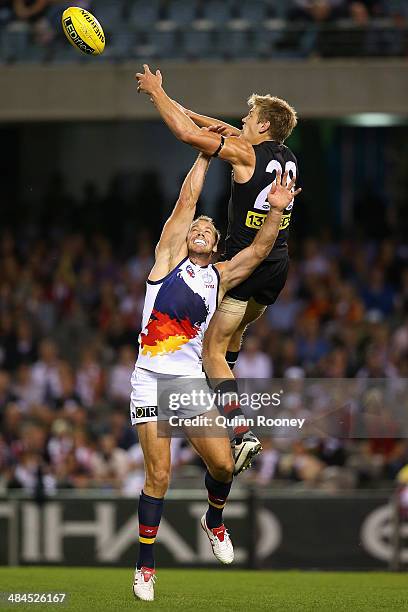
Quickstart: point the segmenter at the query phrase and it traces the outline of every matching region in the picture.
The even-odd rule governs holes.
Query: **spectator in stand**
[[[70,416],[82,407],[80,398],[75,388],[75,378],[74,373],[70,365],[65,362],[61,362],[58,370],[60,385],[60,395],[55,401],[55,408],[68,417]]]
[[[36,42],[42,45],[48,44],[53,40],[54,35],[46,18],[46,11],[50,3],[50,0],[13,0],[13,8],[16,18],[21,21],[25,21],[31,24]]]
[[[323,277],[327,275],[329,271],[329,261],[327,257],[320,248],[316,240],[312,239],[309,239],[304,242],[302,263],[300,267],[300,273],[306,276]]]
[[[115,439],[112,434],[105,434],[99,439],[98,450],[92,458],[91,466],[93,479],[98,486],[105,487],[110,487],[116,489],[121,489],[123,485],[124,480],[128,473],[129,467],[128,455],[123,449],[116,447]]]
[[[376,267],[374,267],[371,271],[368,278],[368,282],[362,286],[361,293],[365,306],[367,310],[377,310],[386,316],[390,315],[394,306],[394,292],[392,288],[385,280],[384,271]]]
[[[291,282],[291,278],[290,276],[284,288],[280,294],[277,300],[272,307],[268,308],[266,314],[270,324],[275,329],[282,332],[290,332],[294,327],[296,319],[302,308],[303,303],[300,299],[296,297],[294,283]]]
[[[38,395],[33,385],[32,378],[32,371],[29,365],[25,364],[20,365],[15,374],[15,382],[12,388],[18,405],[22,412],[29,413],[36,404],[38,400]]]
[[[132,280],[137,282],[143,286],[154,262],[152,255],[153,251],[154,250],[148,233],[144,232],[135,241],[138,246],[138,253],[128,261],[128,267]]]
[[[258,337],[251,335],[244,340],[243,348],[240,353],[237,363],[234,370],[238,378],[249,378],[247,379],[257,378],[270,379],[273,374],[273,367],[271,358],[261,350],[261,344]]]
[[[34,22],[42,17],[45,13],[45,11],[49,3],[49,0],[12,0],[13,9],[18,20],[26,20]]]
[[[320,333],[319,326],[319,322],[317,318],[312,316],[302,316],[299,320],[297,326],[297,353],[301,361],[308,372],[311,373],[319,360],[322,357],[329,351],[329,345],[326,339]]]
[[[285,372],[289,369],[297,366],[300,364],[300,360],[298,354],[297,344],[293,338],[288,337],[281,340],[280,348],[279,346],[278,350],[278,354],[277,358],[274,363],[275,367],[275,377],[279,378],[284,376]]]
[[[0,370],[0,421],[1,423],[1,418],[8,404],[15,401],[16,397],[13,392],[11,386],[11,381],[9,373],[3,370]]]
[[[345,0],[295,0],[294,4],[294,8],[290,15],[290,18],[296,21],[304,21],[323,22],[337,18],[340,14],[345,5]]]
[[[60,363],[57,346],[51,339],[45,339],[40,343],[39,350],[39,359],[32,367],[32,383],[36,393],[36,399],[37,403],[50,402],[53,407],[56,400],[61,397],[61,384],[59,367]]]
[[[376,378],[393,378],[397,376],[397,372],[394,366],[388,362],[378,346],[372,344],[367,347],[365,355],[365,359],[363,367],[357,372],[356,376],[363,379]]]
[[[403,324],[396,329],[393,335],[391,344],[394,355],[398,358],[408,352],[408,315],[407,315]]]
[[[382,16],[384,14],[383,7],[383,2],[380,0],[349,0],[347,1],[349,13],[355,23],[359,25],[366,25],[371,18],[376,17]]]
[[[51,435],[47,444],[47,449],[52,467],[58,472],[60,468],[64,467],[66,460],[74,445],[73,437],[71,428],[67,421],[58,418],[53,424],[51,430]]]
[[[116,402],[128,404],[130,395],[130,381],[136,358],[136,353],[132,346],[125,346],[120,349],[118,362],[112,369],[108,389],[109,397]]]
[[[110,421],[110,430],[116,441],[116,446],[127,451],[131,447],[135,445],[137,441],[137,438],[135,428],[130,425],[127,411],[114,410],[110,416],[109,423]]]
[[[7,357],[8,367],[14,371],[21,363],[32,364],[37,358],[37,344],[34,338],[33,330],[28,320],[24,319],[21,319],[17,321],[15,334],[13,340],[12,348]]]
[[[98,404],[102,400],[105,387],[105,373],[97,357],[96,349],[92,347],[87,347],[82,350],[79,367],[76,376],[76,390],[79,396],[82,405],[89,408]]]

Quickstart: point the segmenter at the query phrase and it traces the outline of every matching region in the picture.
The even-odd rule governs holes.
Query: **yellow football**
[[[105,45],[105,36],[102,27],[96,18],[86,10],[79,7],[70,7],[63,12],[62,19],[62,24],[64,32],[71,44],[82,52],[89,55],[99,55],[104,51]]]

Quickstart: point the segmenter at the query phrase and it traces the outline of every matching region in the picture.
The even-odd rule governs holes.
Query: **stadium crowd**
[[[135,239],[136,251],[121,248],[99,233],[76,233],[51,227],[45,232],[30,224],[18,230],[3,230],[0,243],[0,488],[21,488],[27,491],[97,487],[134,495],[143,483],[142,454],[128,419],[130,380],[137,352],[146,276],[152,264],[153,244],[145,230]],[[381,378],[396,381],[408,378],[408,247],[391,240],[370,241],[323,238],[303,240],[294,250],[288,282],[277,303],[249,330],[236,369],[238,377],[297,380],[308,378]],[[387,416],[380,411],[380,426],[372,440],[349,440],[331,435],[298,439],[263,437],[264,450],[253,469],[240,477],[240,482],[253,481],[260,485],[285,484],[331,488],[374,485],[394,477],[408,461],[408,446]],[[201,469],[200,462],[183,440],[173,440],[173,469],[179,481]],[[301,397],[293,393],[283,409],[294,415],[311,416],[309,407],[302,405]]]
[[[405,56],[408,50],[407,35],[408,8],[405,0],[292,0],[286,3],[275,0],[152,0],[104,0],[97,2],[78,0],[76,5],[93,11],[106,29],[108,43],[103,59],[112,60],[135,58],[218,58],[231,59],[243,57],[376,56]],[[0,58],[9,61],[75,61],[79,59],[66,44],[61,31],[60,22],[62,11],[71,5],[65,0],[0,0]]]

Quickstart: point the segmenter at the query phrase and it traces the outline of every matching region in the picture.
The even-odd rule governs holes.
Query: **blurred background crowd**
[[[146,278],[151,266],[156,235],[135,229],[134,241],[111,242],[103,232],[70,229],[47,223],[19,225],[1,232],[0,249],[0,488],[19,488],[27,491],[98,487],[135,495],[143,483],[142,454],[129,420],[130,377],[136,360]],[[248,332],[235,371],[242,378],[288,379],[319,378],[408,379],[408,249],[405,243],[385,238],[373,240],[336,239],[326,232],[314,238],[292,239],[290,277],[278,301]],[[408,461],[408,446],[381,407],[373,440],[348,440],[332,436],[300,440],[263,438],[264,451],[253,468],[239,482],[254,481],[261,485],[335,488],[378,486],[392,480]],[[203,466],[183,440],[173,440],[173,486],[192,486]],[[310,417],[310,409],[294,396],[282,409],[292,415]]]
[[[146,277],[151,267],[155,243],[176,194],[177,181],[190,163],[188,155],[157,122],[106,121],[32,123],[28,112],[21,123],[4,122],[0,134],[6,155],[2,156],[2,223],[0,243],[0,489],[21,489],[32,492],[95,488],[136,495],[143,482],[142,454],[128,415],[131,374],[136,360]],[[280,299],[248,332],[236,369],[238,377],[277,380],[341,379],[402,381],[408,379],[408,260],[406,207],[408,142],[405,118],[388,115],[368,113],[337,120],[321,122],[303,117],[289,144],[298,157],[305,188],[291,222],[291,269]],[[107,50],[96,62],[149,59],[200,60],[241,60],[244,74],[248,59],[352,57],[406,57],[408,52],[408,0],[77,0],[76,5],[95,11],[107,34]],[[371,439],[352,439],[346,435],[307,436],[304,440],[263,438],[264,450],[256,464],[237,482],[333,489],[382,486],[392,481],[408,461],[408,444],[374,394],[369,403],[378,403]],[[0,63],[88,62],[65,41],[60,24],[62,11],[72,3],[59,0],[0,0]],[[215,161],[203,195],[224,236],[230,172]],[[203,466],[183,440],[173,440],[173,486],[195,486]],[[283,413],[311,419],[314,408],[292,394],[282,408]],[[273,71],[265,61],[266,91],[275,87]],[[388,70],[373,61],[375,75]],[[52,117],[65,117],[64,110]]]
[[[101,61],[135,58],[239,59],[244,58],[280,58],[319,56],[323,57],[406,56],[408,51],[408,7],[405,0],[254,0],[105,0],[78,0],[76,5],[93,11],[103,26],[109,43]],[[60,23],[62,11],[71,4],[65,0],[0,0],[0,58],[6,61],[72,61],[72,51],[62,38]]]

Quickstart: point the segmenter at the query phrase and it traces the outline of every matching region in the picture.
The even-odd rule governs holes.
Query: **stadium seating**
[[[2,31],[0,41],[1,56],[3,60],[7,62],[13,61],[21,61],[28,57],[30,34],[28,27],[23,23],[13,22]]]
[[[136,0],[130,3],[127,20],[130,26],[136,29],[147,29],[155,24],[159,19],[159,14],[160,4],[159,0],[150,0],[147,2],[144,0]]]
[[[165,18],[173,22],[177,25],[186,26],[190,25],[195,19],[197,14],[197,5],[194,0],[190,0],[188,3],[183,0],[171,0],[167,7],[165,14]]]
[[[110,0],[98,0],[97,5],[97,17],[101,24],[104,24],[104,28],[108,31],[112,31],[119,28],[123,18],[124,4],[120,0],[113,2]]]
[[[268,0],[147,0],[99,0],[89,5],[106,31],[107,44],[102,60],[125,60],[129,58],[198,59],[227,59],[280,57],[284,58],[317,56],[328,57],[381,56],[402,56],[408,53],[407,35],[408,1],[392,0],[384,5],[380,17],[373,15],[368,25],[362,27],[346,12],[327,22],[293,19],[294,1]],[[50,36],[39,44],[31,31],[31,24],[5,21],[0,25],[0,62],[39,61],[52,60],[56,62],[79,61],[69,48],[62,49],[63,40],[59,29],[60,11],[66,6],[53,4],[46,15]],[[397,22],[392,16],[398,16]]]
[[[184,52],[188,59],[192,59],[205,58],[209,59],[215,55],[217,55],[214,45],[214,32],[210,29],[193,29],[184,31],[182,39]]]
[[[203,4],[202,14],[203,18],[211,21],[219,27],[222,26],[232,18],[232,14],[233,4],[230,0],[209,0]]]
[[[258,24],[265,20],[268,16],[268,11],[269,7],[264,0],[244,0],[238,4],[237,9],[237,13],[240,18],[248,22],[253,25]]]

